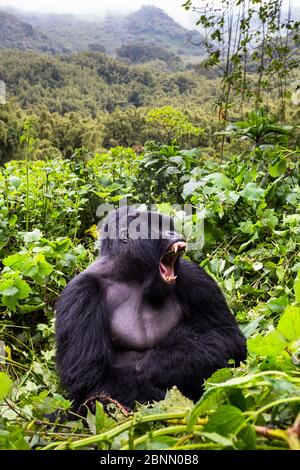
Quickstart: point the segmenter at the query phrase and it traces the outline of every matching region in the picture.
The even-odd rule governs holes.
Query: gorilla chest
[[[113,343],[118,346],[126,349],[144,351],[153,347],[161,341],[173,328],[179,324],[182,318],[182,311],[178,303],[175,298],[170,298],[164,302],[164,304],[158,306],[150,304],[144,301],[142,295],[137,289],[126,287],[115,286],[108,289],[108,301],[112,312],[110,325]]]

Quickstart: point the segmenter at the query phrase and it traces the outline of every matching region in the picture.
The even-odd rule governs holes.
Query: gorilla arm
[[[194,400],[199,398],[202,388],[203,380],[208,378],[219,368],[228,366],[228,360],[233,359],[238,363],[246,358],[245,340],[239,330],[237,323],[227,307],[224,297],[215,282],[197,265],[180,260],[180,264],[178,272],[177,294],[186,316],[185,320],[166,337],[153,349],[149,351],[146,358],[138,364],[137,369],[140,379],[149,382],[162,389],[171,388],[174,384],[184,393]]]
[[[59,299],[56,306],[57,364],[62,384],[69,392],[70,399],[75,399],[74,407],[78,407],[91,395],[100,388],[108,361],[109,349],[105,311],[105,306],[101,298],[101,284],[94,274],[84,272],[73,279],[64,290]]]

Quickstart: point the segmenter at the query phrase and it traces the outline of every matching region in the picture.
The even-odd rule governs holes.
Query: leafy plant
[[[260,146],[242,155],[229,155],[221,164],[201,150],[182,150],[178,145],[164,145],[148,142],[140,156],[131,149],[116,147],[105,153],[92,154],[85,148],[74,153],[71,160],[29,161],[29,183],[30,231],[26,231],[26,202],[27,172],[23,162],[12,161],[0,170],[0,242],[1,262],[0,285],[0,415],[0,448],[9,449],[125,449],[295,449],[299,447],[298,425],[299,421],[299,269],[298,252],[300,247],[299,214],[300,201],[298,151],[278,144],[266,147]],[[45,417],[46,413],[70,413],[70,402],[64,398],[55,373],[54,320],[54,304],[59,293],[71,278],[91,263],[95,256],[96,227],[92,215],[100,202],[116,203],[126,195],[139,204],[154,202],[163,213],[170,211],[182,224],[193,225],[196,215],[187,216],[171,204],[186,201],[204,214],[204,247],[188,252],[189,257],[203,266],[219,283],[248,340],[249,356],[247,362],[239,367],[219,370],[205,382],[205,392],[196,405],[174,390],[170,391],[164,401],[147,406],[140,406],[134,414],[111,402],[104,410],[99,402],[93,412],[89,412],[86,419],[73,421],[70,414],[64,422],[51,425]]]
[[[261,108],[257,111],[253,111],[246,115],[244,120],[229,124],[224,132],[219,132],[216,134],[232,137],[241,140],[249,140],[253,142],[255,146],[270,144],[286,144],[293,128],[292,126],[277,124],[275,117],[271,117],[265,108]]]

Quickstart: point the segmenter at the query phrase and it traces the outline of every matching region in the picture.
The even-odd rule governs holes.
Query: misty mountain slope
[[[147,42],[147,40],[159,44],[163,47],[170,48],[172,52],[179,53],[181,52],[187,55],[200,55],[202,51],[199,45],[203,37],[196,31],[188,31],[176,22],[162,10],[159,8],[151,6],[145,6],[126,17],[124,25],[126,30],[131,31],[134,38]]]
[[[45,34],[36,30],[31,24],[14,15],[1,11],[0,12],[0,48],[12,48],[22,50],[40,50],[44,52],[63,52],[63,48]]]
[[[50,38],[55,38],[69,52],[75,52],[91,50],[96,51],[105,52],[110,55],[115,55],[116,49],[120,47],[126,35],[123,30],[124,17],[119,17],[112,15],[106,17],[104,21],[96,18],[92,21],[89,17],[82,17],[73,15],[45,14],[24,14],[23,12],[22,17],[32,24],[38,31],[43,32]]]
[[[127,44],[144,44],[148,46],[155,46],[183,56],[199,56],[202,52],[201,47],[192,43],[198,44],[202,36],[196,31],[189,31],[177,23],[162,10],[152,6],[145,6],[137,11],[126,16],[109,15],[104,19],[94,19],[70,15],[64,15],[16,12],[9,15],[4,12],[0,12],[0,47],[24,50],[40,50],[54,53],[83,51],[88,50],[105,52],[110,55],[116,55],[118,49]],[[22,34],[22,28],[26,29],[26,24],[29,32],[31,27],[33,36]]]

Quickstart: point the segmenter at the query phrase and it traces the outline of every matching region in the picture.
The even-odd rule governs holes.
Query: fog
[[[120,0],[37,0],[0,0],[0,7],[7,7],[14,8],[25,11],[32,11],[50,13],[66,13],[90,15],[104,17],[109,13],[122,13],[134,11],[146,4],[150,4],[161,8],[167,12],[172,17],[181,24],[186,27],[192,27],[194,23],[189,13],[185,11],[182,7],[183,0],[132,0],[128,1]]]
[[[101,18],[105,17],[108,13],[126,13],[134,11],[146,4],[150,4],[159,7],[165,11],[179,23],[185,27],[190,28],[195,28],[195,23],[198,17],[191,12],[186,12],[182,7],[183,0],[92,0],[24,0],[0,0],[0,7],[13,8],[24,11],[50,13],[65,13],[97,16]],[[300,10],[300,0],[283,0],[283,8],[287,10],[290,1],[293,8],[294,14],[298,14]],[[195,0],[194,5],[198,2]]]

